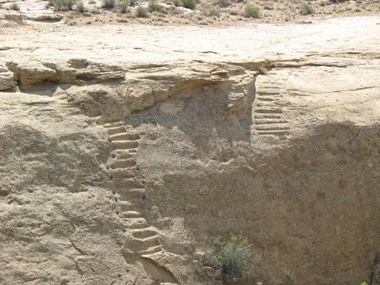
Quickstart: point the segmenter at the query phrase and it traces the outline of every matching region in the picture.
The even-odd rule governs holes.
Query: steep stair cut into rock
[[[289,133],[290,128],[287,121],[284,117],[284,111],[285,111],[283,99],[283,90],[281,90],[279,86],[265,77],[259,76],[256,82],[257,84],[257,90],[255,102],[253,106],[253,110],[254,134],[261,136],[270,136],[282,138],[285,138]]]
[[[153,262],[155,255],[164,253],[165,251],[159,241],[160,233],[158,229],[150,225],[144,217],[143,205],[146,198],[145,181],[140,173],[140,169],[136,162],[135,157],[137,151],[143,134],[135,132],[132,127],[127,128],[122,121],[115,122],[104,124],[103,127],[107,129],[108,139],[112,149],[106,164],[106,167],[113,190],[114,200],[117,204],[116,213],[125,227],[125,242],[124,246],[127,253],[136,255],[143,259],[145,263],[149,263],[149,265],[144,264],[144,268],[149,268],[148,273],[154,268],[155,275],[152,279],[157,278],[157,275],[166,276],[162,282],[170,282],[177,285],[176,277],[163,266]],[[160,270],[163,274],[158,274]]]

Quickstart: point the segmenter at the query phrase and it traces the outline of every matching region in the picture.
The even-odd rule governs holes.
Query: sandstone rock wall
[[[256,265],[239,284],[286,284],[281,269],[293,270],[300,284],[358,284],[365,280],[379,285],[380,215],[380,113],[379,56],[377,52],[358,51],[323,55],[310,53],[304,58],[292,59],[227,62],[178,61],[174,63],[114,65],[84,59],[28,60],[14,55],[0,72],[0,205],[0,284],[139,284],[220,284],[202,264],[211,237],[218,235],[243,234],[253,245]]]

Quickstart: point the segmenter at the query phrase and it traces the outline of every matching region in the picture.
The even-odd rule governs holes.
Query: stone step
[[[147,250],[149,248],[160,245],[159,240],[158,241],[159,236],[158,235],[154,235],[149,237],[140,239],[141,238],[131,238],[127,240],[126,241],[127,247],[132,250],[138,252]]]
[[[260,126],[256,126],[255,129],[259,131],[279,131],[288,130],[291,128],[287,126],[281,126],[265,125],[258,125]]]
[[[124,225],[129,229],[142,229],[149,228],[150,226],[147,222],[145,218],[141,217],[137,217],[139,218],[131,218],[126,221],[125,221]]]
[[[111,152],[110,156],[112,157],[110,158],[125,159],[131,158],[134,156],[127,150],[116,150],[112,152]]]
[[[257,97],[256,100],[258,101],[271,102],[276,101],[279,99],[274,97],[273,96],[271,97],[267,97],[263,96],[265,97],[259,96],[261,97]]]
[[[125,133],[120,133],[112,135],[109,136],[109,141],[113,141],[128,140],[138,140],[140,139],[140,135],[136,133],[129,133],[123,132]]]
[[[109,136],[117,134],[126,132],[126,129],[124,125],[120,126],[119,126],[108,128],[107,132]]]
[[[261,101],[256,103],[255,108],[273,108],[281,108],[283,106],[287,105],[287,104],[278,100],[274,101]]]
[[[128,169],[114,169],[116,170],[111,170],[109,171],[111,180],[115,178],[132,178],[136,177],[136,174],[132,171]]]
[[[136,178],[117,178],[119,179],[114,179],[113,183],[115,188],[118,189],[124,189],[128,188],[128,192],[129,191],[133,189],[140,188],[143,186],[144,182],[144,181],[137,180]]]
[[[141,239],[148,238],[153,236],[157,236],[157,234],[158,234],[156,229],[152,227],[148,228],[142,229],[136,229],[131,231],[133,237],[136,238]]]
[[[143,217],[142,213],[141,213],[138,211],[123,211],[125,212],[121,212],[119,216],[122,218],[128,218],[126,219],[135,218],[141,218]]]
[[[118,160],[118,159],[112,161],[106,166],[109,166],[109,169],[121,169],[130,168],[136,166],[136,162],[134,159],[130,158],[131,159],[123,159]]]
[[[106,123],[102,125],[102,126],[106,128],[113,128],[123,126],[125,125],[124,122],[120,121],[114,121],[116,122]]]
[[[271,109],[269,108],[261,108],[259,109],[255,109],[254,111],[255,113],[266,114],[281,114],[284,112],[280,109],[276,108]]]
[[[125,201],[121,201],[120,203],[119,201],[120,210],[123,212],[134,211],[136,209],[136,205],[133,204],[129,202]]]
[[[123,189],[118,189],[114,190],[116,193],[120,195],[120,199],[123,200],[129,200],[127,201],[134,200],[145,200],[146,198],[146,190],[143,188],[125,189],[125,188]]]
[[[273,119],[255,119],[255,124],[257,125],[278,124],[284,124],[289,123],[285,120]]]
[[[258,131],[257,134],[260,135],[264,135],[279,136],[283,136],[289,134],[289,132],[287,131],[282,131],[278,130],[280,131]]]
[[[139,145],[139,142],[134,140],[133,141],[127,140],[123,141],[112,141],[111,144],[112,148],[117,149],[137,149]]]
[[[156,245],[158,246],[153,246],[148,248],[145,250],[141,250],[139,253],[144,256],[147,257],[149,257],[151,255],[156,254],[162,251],[163,251],[163,249],[161,245]]]
[[[281,119],[282,117],[281,115],[275,114],[255,114],[254,117],[256,119]]]
[[[281,90],[280,92],[280,90],[273,89],[275,90],[266,89],[268,90],[261,90],[257,91],[258,97],[261,96],[265,95],[270,96],[276,96],[280,95]]]

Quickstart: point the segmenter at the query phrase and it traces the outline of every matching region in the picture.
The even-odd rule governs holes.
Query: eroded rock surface
[[[64,52],[45,39],[63,36],[61,32],[50,27],[39,41],[27,37],[26,29],[17,29],[16,33],[26,33],[26,38],[10,39],[11,27],[0,32],[7,48],[0,49],[6,68],[0,70],[0,90],[12,89],[0,92],[0,284],[219,284],[202,263],[210,238],[217,235],[244,234],[254,246],[256,266],[241,283],[283,284],[282,268],[292,269],[301,284],[357,284],[366,280],[378,285],[380,238],[380,193],[378,187],[380,180],[380,62],[378,17],[358,19],[358,24],[372,32],[350,41],[359,34],[356,27],[346,28],[344,33],[330,35],[324,28],[342,24],[322,22],[308,29],[319,32],[318,36],[329,41],[318,43],[322,50],[318,53],[308,41],[299,41],[297,50],[286,49],[282,55],[274,53],[290,36],[301,37],[299,26],[290,26],[283,42],[271,34],[250,44],[257,47],[257,60],[238,40],[240,35],[252,33],[252,27],[236,27],[236,41],[230,41],[230,47],[203,46],[204,51],[218,49],[218,53],[190,52],[193,45],[182,44],[183,51],[168,52],[166,44],[159,37],[147,52],[136,49],[135,61],[122,57],[125,51],[114,47],[126,39],[116,35],[107,57],[99,48],[95,54],[92,45],[83,45],[82,57],[73,55],[83,43],[81,38]],[[265,46],[279,40],[278,46],[267,52]],[[88,38],[86,26],[74,31]],[[34,48],[32,54],[26,49],[28,39]],[[257,27],[257,31],[269,31],[271,26]],[[114,26],[109,26],[110,34],[118,35]],[[144,43],[146,39],[143,34],[136,42]],[[353,46],[344,48],[349,41]]]

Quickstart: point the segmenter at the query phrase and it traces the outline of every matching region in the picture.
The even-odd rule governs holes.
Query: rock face
[[[380,220],[380,113],[379,54],[362,46],[355,52],[320,54],[311,53],[299,58],[236,61],[178,61],[159,64],[100,62],[76,58],[42,58],[31,62],[15,55],[8,60],[6,74],[15,74],[20,92],[0,92],[0,269],[0,284],[192,284],[221,284],[209,275],[210,269],[202,264],[211,237],[242,233],[253,244],[256,266],[236,284],[282,284],[286,282],[281,271],[285,268],[292,270],[300,284],[360,284],[361,280],[379,284]]]
[[[0,67],[0,90],[4,90],[11,89],[13,85],[14,80],[13,77],[13,73],[8,70],[8,69]]]

